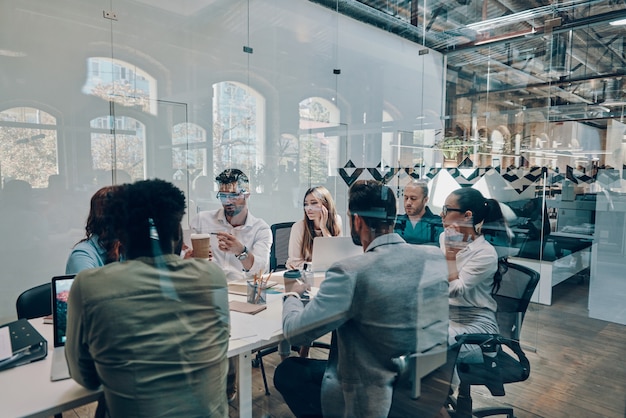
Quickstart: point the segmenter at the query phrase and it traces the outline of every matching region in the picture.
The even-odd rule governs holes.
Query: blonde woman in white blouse
[[[305,194],[303,203],[304,211],[304,218],[293,225],[291,230],[289,242],[288,259],[286,264],[289,269],[303,269],[305,263],[310,263],[312,255],[313,238],[323,236],[337,236],[341,235],[342,222],[340,217],[336,212],[335,204],[329,191],[324,186],[316,186],[308,189]]]
[[[312,256],[313,238],[323,236],[341,236],[342,218],[337,214],[334,201],[329,191],[323,186],[308,188],[305,194],[303,203],[304,211],[304,218],[293,225],[290,234],[287,265],[288,269],[304,269],[304,265],[311,262]],[[279,345],[279,354],[283,359],[289,356],[290,345],[286,342]],[[309,346],[300,347],[300,357],[308,357]]]

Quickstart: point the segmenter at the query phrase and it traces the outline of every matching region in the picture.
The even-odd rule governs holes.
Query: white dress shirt
[[[226,232],[232,234],[247,248],[247,253],[254,255],[254,262],[249,270],[245,271],[240,260],[232,253],[223,252],[218,249],[216,239],[211,238],[211,247],[214,262],[223,269],[229,282],[251,277],[260,272],[265,273],[269,265],[269,258],[272,241],[272,236],[270,228],[266,222],[253,216],[249,211],[244,225],[233,227],[226,219],[223,208],[215,210],[201,212],[191,220],[190,228],[195,233],[205,233]]]
[[[456,254],[456,264],[459,278],[449,283],[449,303],[454,306],[487,308],[495,313],[498,304],[491,295],[491,288],[494,276],[498,267],[498,257],[495,248],[481,235]],[[443,232],[440,236],[440,246],[445,255],[445,235]]]

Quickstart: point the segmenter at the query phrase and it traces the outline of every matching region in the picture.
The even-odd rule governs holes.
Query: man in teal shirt
[[[181,259],[179,254],[182,243],[181,220],[184,214],[185,202],[183,193],[172,184],[161,180],[147,180],[128,185],[117,195],[112,216],[125,256],[125,261],[83,271],[77,275],[69,294],[66,354],[72,378],[89,389],[102,388],[109,417],[201,416],[228,417],[226,393],[227,354],[229,335],[229,315],[226,277],[221,269],[209,261],[198,259]]]
[[[428,196],[429,192],[427,182],[414,180],[405,186],[404,191],[404,204],[405,214],[397,217],[395,232],[402,236],[407,243],[414,244],[426,244],[430,243],[436,246],[438,242],[437,238],[442,229],[440,217],[433,214],[427,205],[429,198]]]

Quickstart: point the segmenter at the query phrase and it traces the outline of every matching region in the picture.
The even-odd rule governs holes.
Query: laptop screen
[[[70,289],[76,275],[68,275],[66,276],[57,276],[52,278],[52,297],[54,340],[54,347],[59,347],[64,345],[66,340],[67,316],[67,302]]]
[[[314,272],[325,272],[330,266],[336,262],[352,256],[358,255],[363,253],[362,247],[354,244],[351,237],[339,236],[341,237],[316,237],[313,242],[312,257],[312,265]]]

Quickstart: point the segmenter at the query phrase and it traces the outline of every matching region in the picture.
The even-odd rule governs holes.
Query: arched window
[[[91,128],[91,151],[93,168],[96,173],[106,173],[116,170],[117,176],[116,184],[128,181],[146,178],[145,155],[145,125],[134,118],[123,116],[118,116],[114,118],[110,116],[105,116],[93,119],[90,123]]]
[[[260,94],[250,87],[240,83],[231,81],[213,84],[213,141],[214,175],[219,174],[224,168],[235,167],[239,168],[252,177],[255,172],[262,170],[265,156],[265,139],[264,135],[265,127],[265,100]]]
[[[175,180],[181,180],[188,175],[190,179],[194,179],[200,175],[206,175],[207,162],[206,159],[206,130],[198,125],[193,123],[181,123],[174,126],[172,130],[172,166],[175,171]]]
[[[28,107],[16,107],[0,112],[0,179],[2,185],[11,180],[22,180],[27,182],[34,188],[44,188],[48,186],[48,177],[58,173],[57,122],[55,117],[39,109]]]
[[[104,57],[89,57],[87,61],[87,73],[86,82],[82,90],[84,94],[90,94],[127,107],[133,107],[152,114],[157,115],[157,84],[156,79],[143,70],[129,63],[116,59]]]
[[[381,154],[381,164],[384,168],[386,166],[395,167],[398,162],[397,153],[397,149],[391,145],[393,145],[394,138],[394,134],[393,130],[387,130],[383,129],[382,135]],[[387,123],[391,124],[394,120],[390,113],[387,111],[383,111],[382,116],[383,126]]]
[[[318,97],[310,97],[300,102],[299,107],[300,120],[299,125],[300,130],[299,143],[299,161],[300,183],[305,184],[326,184],[327,177],[334,174],[335,170],[338,166],[339,150],[339,137],[328,132],[329,128],[339,128],[340,113],[338,109],[331,101]]]

